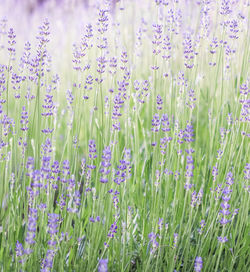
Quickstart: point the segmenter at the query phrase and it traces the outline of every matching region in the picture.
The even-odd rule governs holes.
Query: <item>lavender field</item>
[[[250,1],[246,0],[75,0],[0,0],[0,246],[0,271],[43,271],[152,272],[156,271],[173,272],[199,271],[215,272],[248,272],[250,265],[249,185],[250,175],[250,22]]]

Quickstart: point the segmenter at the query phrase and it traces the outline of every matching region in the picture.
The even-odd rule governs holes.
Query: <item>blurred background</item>
[[[82,7],[86,9],[86,8],[93,7],[100,5],[103,1],[97,0],[1,0],[0,2],[1,8],[2,10],[4,6],[13,10],[13,8],[20,7],[26,12],[30,15],[38,10],[44,9],[48,11],[52,11],[54,9],[58,9],[71,10],[77,7],[77,8],[81,8]],[[108,0],[105,2],[109,2],[110,6],[113,11],[115,10],[116,4],[118,2],[123,2],[120,0]]]

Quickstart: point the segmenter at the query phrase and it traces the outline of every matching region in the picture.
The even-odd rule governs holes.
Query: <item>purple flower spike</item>
[[[250,163],[247,163],[245,167],[244,174],[245,174],[244,177],[245,180],[250,180]]]
[[[16,258],[17,258],[19,263],[21,264],[25,262],[25,259],[21,258],[26,254],[26,252],[23,247],[22,242],[21,244],[18,240],[16,243],[15,253],[16,251]]]
[[[167,114],[163,114],[161,120],[162,128],[161,128],[163,132],[167,132],[170,131],[170,124],[169,119]]]
[[[152,122],[152,126],[151,130],[156,133],[157,132],[159,131],[161,122],[159,115],[160,114],[155,114],[153,117]]]
[[[176,248],[177,247],[178,237],[178,233],[174,233],[174,243],[173,247]]]
[[[226,180],[227,180],[226,184],[228,184],[230,186],[234,184],[234,180],[232,172],[229,172],[227,175]]]
[[[157,95],[157,109],[160,110],[162,109],[163,100],[160,95]]]
[[[195,265],[194,266],[195,272],[201,272],[203,264],[202,258],[200,257],[196,257],[195,261]]]
[[[36,231],[37,219],[38,219],[37,214],[37,209],[31,208],[30,207],[29,212],[27,228],[28,229],[25,240],[29,245],[35,244]]]
[[[102,174],[102,178],[101,176],[100,180],[102,183],[107,183],[108,181],[108,177],[107,177],[110,172],[109,166],[110,167],[111,165],[110,160],[111,162],[111,150],[110,146],[108,146],[104,148],[103,153],[102,160],[102,164],[101,162],[102,168],[101,167],[100,171]]]
[[[97,153],[96,147],[95,140],[89,140],[89,157],[91,161],[91,164],[90,164],[86,166],[90,169],[95,169],[96,167],[93,163],[94,161],[97,157],[96,151]]]
[[[149,233],[148,237],[150,240],[151,245],[150,252],[152,254],[154,254],[159,246],[159,244],[156,239],[157,239],[157,235],[153,232]]]
[[[108,272],[108,259],[102,259],[99,261],[98,272]]]
[[[228,239],[225,235],[225,237],[220,236],[217,238],[220,243],[225,243],[229,240]]]
[[[117,228],[117,223],[115,222],[112,224],[111,225],[108,235],[109,238],[113,238],[115,234],[116,232],[117,234],[117,230],[118,226]]]
[[[201,220],[200,223],[200,228],[198,229],[198,233],[201,234],[202,234],[204,229],[206,225],[205,220]]]
[[[53,214],[48,214],[48,233],[52,236],[58,232],[58,229],[59,225],[58,226],[59,219],[59,215],[57,214],[55,214],[51,213]]]
[[[14,58],[16,51],[14,46],[16,43],[16,39],[15,41],[16,35],[13,29],[14,28],[10,28],[9,32],[8,33],[8,39],[9,37],[8,44],[9,47],[8,48],[9,54],[11,59],[14,60]]]
[[[18,257],[19,257],[23,256],[24,252],[24,249],[22,243],[21,244],[18,240],[16,243],[16,248],[15,249],[17,258]]]

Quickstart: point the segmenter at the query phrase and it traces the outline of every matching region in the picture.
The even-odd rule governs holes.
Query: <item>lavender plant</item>
[[[32,7],[15,0],[2,0],[0,4],[0,250],[0,271],[216,271],[248,271],[250,149],[249,144],[250,127],[249,20],[250,4],[244,0],[203,0],[199,1],[135,0],[114,1],[110,0],[90,1],[33,1]]]

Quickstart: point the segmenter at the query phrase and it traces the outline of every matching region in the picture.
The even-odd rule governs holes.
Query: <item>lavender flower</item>
[[[232,172],[229,172],[226,177],[226,184],[230,186],[234,184],[234,180]]]
[[[203,189],[201,188],[198,193],[197,196],[197,206],[201,205],[203,196]]]
[[[22,81],[23,81],[27,78],[24,76],[23,77],[16,74],[17,73],[12,73],[11,78],[12,87],[15,91],[15,97],[16,99],[20,99],[21,95],[20,97],[20,89]]]
[[[215,182],[218,175],[218,171],[217,164],[213,167],[212,174],[213,178],[213,182]]]
[[[118,161],[120,162],[118,166],[117,165],[118,170],[115,173],[115,175],[114,182],[119,185],[124,182],[129,178],[131,170],[131,161],[130,163],[131,156],[131,152],[129,149],[125,149],[124,155],[122,160]]]
[[[8,18],[4,17],[0,19],[0,36],[4,38],[7,34],[7,29],[6,31],[7,23],[7,19]],[[5,48],[4,44],[1,40],[0,46],[0,50]]]
[[[190,69],[193,68],[194,64],[194,59],[195,53],[193,47],[192,41],[190,35],[186,35],[186,37],[183,42],[184,51],[184,55],[185,63],[186,68]]]
[[[193,177],[194,163],[192,155],[188,155],[187,157],[187,161],[186,170],[185,176],[187,179],[187,181],[184,187],[186,189],[190,189],[192,186],[192,184],[190,184],[190,179]]]
[[[58,230],[59,224],[58,226],[59,219],[59,215],[57,214],[52,214],[54,213],[50,214],[49,212],[48,217],[48,232],[51,236],[51,237],[58,232]]]
[[[162,48],[164,53],[163,52],[162,58],[167,61],[168,60],[171,58],[171,52],[172,48],[169,36],[167,35],[166,35],[163,40],[162,44]]]
[[[202,234],[206,225],[205,220],[201,220],[200,223],[200,228],[198,230],[199,234]]]
[[[157,95],[157,109],[159,110],[163,109],[162,108],[163,101],[160,95]]]
[[[29,41],[27,41],[24,46],[24,52],[20,60],[20,66],[23,70],[27,68],[28,68],[28,67],[30,63],[30,58],[31,52],[30,54],[31,46],[31,45]]]
[[[142,104],[146,103],[145,102],[146,97],[148,97],[149,93],[148,94],[149,84],[147,80],[146,80],[142,82],[140,82],[137,80],[135,80],[134,83],[134,88],[137,92],[136,93],[137,101]]]
[[[167,114],[163,114],[161,120],[161,128],[163,132],[169,132],[170,130],[170,124],[169,119]]]
[[[43,23],[39,28],[39,35],[36,37],[38,41],[37,51],[36,49],[37,55],[30,61],[31,66],[30,71],[34,73],[34,77],[29,79],[33,80],[38,83],[38,78],[44,77],[45,73],[44,66],[49,59],[49,55],[47,49],[47,45],[49,41],[50,30],[50,24],[48,20],[49,19],[45,19]]]
[[[8,44],[9,44],[8,47],[9,45],[8,49],[11,60],[14,60],[15,55],[16,51],[14,46],[16,43],[16,39],[15,41],[16,35],[13,29],[14,28],[10,28],[9,32],[8,33],[8,39],[9,37]]]
[[[174,233],[174,237],[173,246],[175,249],[177,247],[178,237],[178,233]]]
[[[239,30],[239,26],[237,20],[236,21],[235,19],[231,21],[229,25],[230,35],[229,33],[229,38],[233,39],[237,39],[239,38],[238,34]]]
[[[111,165],[110,160],[111,162],[111,150],[110,146],[108,146],[104,148],[103,153],[102,160],[102,164],[101,162],[102,168],[100,170],[101,175],[102,173],[102,178],[101,176],[100,180],[102,183],[106,183],[108,182],[108,178],[107,177],[110,172],[109,166],[110,167]]]
[[[155,114],[153,117],[152,122],[152,126],[151,130],[156,133],[157,132],[159,131],[160,127],[160,123],[161,123],[160,119],[159,114]]]
[[[195,190],[192,194],[191,203],[192,204],[190,204],[193,209],[196,205],[197,199],[196,191]]]
[[[28,115],[28,111],[27,113],[26,108],[24,105],[22,109],[20,124],[21,124],[21,130],[23,131],[27,131],[28,129],[28,122],[29,124]]]
[[[167,154],[166,153],[167,144],[172,141],[172,137],[165,137],[160,139],[160,144],[161,154],[163,155]]]
[[[89,140],[89,156],[91,163],[92,164],[88,164],[87,167],[91,169],[95,169],[97,167],[93,164],[94,162],[94,161],[97,157],[96,151],[96,147],[95,140]]]
[[[101,259],[100,261],[99,259],[98,272],[108,272],[108,259]]]
[[[228,202],[230,199],[230,193],[233,191],[228,188],[230,187],[225,187],[223,191],[222,192],[222,197],[223,201],[221,205],[222,210],[221,208],[220,213],[222,216],[221,220],[220,218],[220,222],[223,226],[224,225],[230,222],[230,220],[228,220],[226,216],[227,216],[232,213],[228,210],[230,207],[230,206]]]
[[[101,35],[105,33],[107,31],[108,27],[108,19],[107,10],[101,9],[99,11],[98,24],[97,22],[98,29],[97,29],[98,31]]]
[[[220,14],[223,15],[227,15],[231,13],[232,11],[230,7],[230,0],[222,0],[220,10]]]
[[[219,45],[218,39],[215,37],[214,37],[211,42],[210,44],[210,48],[209,51],[212,55],[211,57],[212,61],[209,62],[209,65],[213,67],[216,65],[215,57],[214,57],[217,51],[217,49]]]
[[[63,193],[59,198],[59,202],[56,203],[60,206],[60,209],[63,210],[66,205],[66,198]]]
[[[40,114],[45,117],[49,117],[53,115],[53,111],[55,107],[55,105],[53,101],[53,95],[51,93],[52,90],[50,89],[53,87],[49,86],[46,90],[46,94],[44,100],[44,105],[43,103],[42,107],[44,110],[45,111]]]
[[[15,125],[14,119],[10,118],[6,115],[4,114],[2,119],[0,119],[0,124],[2,124],[2,131],[4,136],[6,136],[14,133]]]
[[[60,179],[62,183],[66,184],[68,181],[68,177],[70,174],[70,162],[68,160],[64,160],[63,163],[62,175]]]
[[[152,247],[150,249],[150,253],[153,254],[154,254],[159,246],[159,244],[156,239],[157,239],[157,235],[153,232],[151,232],[148,236],[148,237],[150,240],[151,245]]]
[[[206,1],[206,0],[201,4],[203,4],[201,9],[200,16],[200,33],[201,37],[208,37],[210,32],[210,22],[211,20],[209,15],[210,7],[210,0]]]
[[[123,51],[121,55],[121,61],[122,63],[120,67],[121,70],[126,71],[127,69],[126,65],[128,62],[128,55],[126,51]]]
[[[196,102],[195,91],[193,89],[189,89],[187,92],[188,96],[187,95],[187,100],[186,104],[192,111],[195,107],[195,100]]]
[[[17,239],[15,251],[16,251],[16,257],[22,257],[24,254],[24,249],[22,243],[20,243]]]
[[[54,261],[55,252],[54,250],[48,249],[46,255],[45,259],[42,260],[41,270],[39,271],[43,272],[47,272],[51,271],[51,270],[53,267],[53,259]]]
[[[105,57],[106,56],[102,56],[102,57],[97,58],[97,71],[99,74],[103,74],[105,71],[105,69],[107,61]]]
[[[127,93],[127,88],[129,84],[126,80],[121,80],[123,81],[119,81],[117,82],[118,86],[118,89],[120,94],[123,98],[125,100],[128,98]]]
[[[121,93],[117,93],[119,94],[115,95],[114,99],[114,103],[112,115],[113,124],[112,126],[114,130],[118,130],[119,132],[120,128],[120,122],[118,120],[122,114],[121,113],[121,108],[123,107],[124,101],[122,98],[122,97]]]
[[[184,134],[184,141],[188,143],[194,142],[194,134],[193,125],[189,122],[187,122],[186,128]]]
[[[154,31],[152,43],[154,45],[153,52],[154,55],[157,55],[161,53],[161,49],[160,46],[162,42],[162,35],[163,29],[163,25],[159,24],[153,24],[153,31]]]
[[[38,216],[37,215],[37,209],[31,208],[30,207],[29,212],[28,218],[27,231],[25,240],[28,245],[32,245],[35,244],[35,240],[34,240],[36,236],[36,228]]]
[[[79,46],[75,44],[73,44],[73,60],[72,58],[73,65],[73,69],[80,72],[84,70],[85,69],[81,67],[83,57],[86,55],[86,52],[88,45],[84,40]]]
[[[109,238],[114,238],[114,236],[117,232],[117,227],[118,229],[117,224],[117,222],[115,221],[112,225],[111,223],[110,229],[108,235]]]
[[[116,57],[112,57],[111,59],[110,57],[109,64],[109,72],[111,75],[115,75],[117,71],[117,59]]]
[[[250,180],[250,163],[247,163],[245,167],[244,174],[245,174],[244,177],[245,180]]]
[[[220,236],[218,237],[217,238],[220,243],[225,243],[229,240],[228,239],[225,235],[225,237]]]
[[[195,265],[194,266],[195,272],[201,272],[203,264],[202,258],[200,257],[196,257],[195,261]]]

